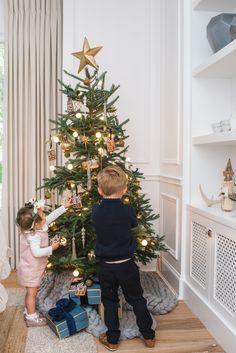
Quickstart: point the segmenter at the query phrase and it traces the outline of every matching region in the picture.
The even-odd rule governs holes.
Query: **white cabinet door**
[[[219,312],[234,326],[236,323],[236,230],[216,223],[214,223],[214,236],[213,243],[214,250],[212,253],[212,273],[213,273],[211,286],[211,303],[215,308]]]
[[[210,268],[211,248],[210,244],[212,235],[212,222],[208,219],[194,213],[189,213],[189,255],[190,253],[188,269],[189,267],[188,279],[192,286],[197,290],[204,296],[206,300],[209,300],[210,292]]]

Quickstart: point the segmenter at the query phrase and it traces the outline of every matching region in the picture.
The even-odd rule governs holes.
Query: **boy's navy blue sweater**
[[[96,244],[95,253],[98,258],[104,261],[116,261],[132,257],[136,248],[136,241],[132,235],[131,228],[136,227],[137,223],[135,212],[132,206],[127,204],[123,204],[120,199],[107,199],[105,197],[99,205],[94,205],[92,211],[91,219],[96,231]]]

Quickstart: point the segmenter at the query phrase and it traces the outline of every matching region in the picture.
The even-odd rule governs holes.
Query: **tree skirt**
[[[163,285],[157,273],[153,272],[140,272],[141,283],[144,291],[144,296],[147,300],[147,305],[151,314],[165,314],[173,310],[177,303],[177,298],[169,289]],[[55,305],[58,300],[64,297],[68,297],[68,293],[71,282],[71,276],[67,273],[57,275],[50,273],[44,277],[39,290],[37,298],[37,305],[40,312],[44,314]],[[120,321],[121,339],[133,338],[141,335],[137,326],[135,316],[131,306],[126,302],[122,293],[121,292],[122,304],[122,318]],[[97,337],[103,332],[106,331],[106,326],[95,309],[91,306],[87,306],[86,309],[89,321],[89,325],[86,330],[87,332],[92,334]],[[156,329],[156,323],[153,319],[153,329]]]

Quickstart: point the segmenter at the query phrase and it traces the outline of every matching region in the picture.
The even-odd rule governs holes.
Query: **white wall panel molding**
[[[179,205],[179,198],[169,194],[161,192],[160,196],[161,200],[161,208],[160,212],[162,216],[161,217],[161,233],[165,235],[165,242],[167,247],[169,248],[168,253],[172,256],[177,260],[179,260],[179,214],[180,210]]]
[[[161,5],[161,23],[162,21],[161,49],[161,103],[161,164],[175,165],[177,166],[181,164],[180,152],[182,144],[181,141],[181,136],[182,100],[182,44],[182,1],[178,0],[174,2],[171,0],[162,0]]]
[[[162,175],[164,174],[160,175],[159,176],[159,181],[162,183],[170,184],[181,187],[183,186],[183,180],[182,178],[174,177],[166,175]]]

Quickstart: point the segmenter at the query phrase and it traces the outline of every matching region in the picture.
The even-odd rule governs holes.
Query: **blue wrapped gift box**
[[[52,330],[60,339],[68,337],[71,335],[68,325],[67,320],[65,319],[57,321],[58,320],[52,320],[52,318],[49,314],[45,314],[45,316],[47,320],[49,326]],[[84,308],[78,305],[75,305],[69,312],[69,314],[73,317],[76,331],[77,332],[87,327],[88,325],[88,319],[87,314]]]
[[[89,287],[87,287],[86,293],[84,296],[80,296],[76,294],[76,284],[72,284],[70,291],[69,289],[69,294],[70,298],[74,300],[77,304],[85,305],[87,304],[92,305],[96,305],[101,304],[101,293],[100,284],[96,283],[94,283]]]

